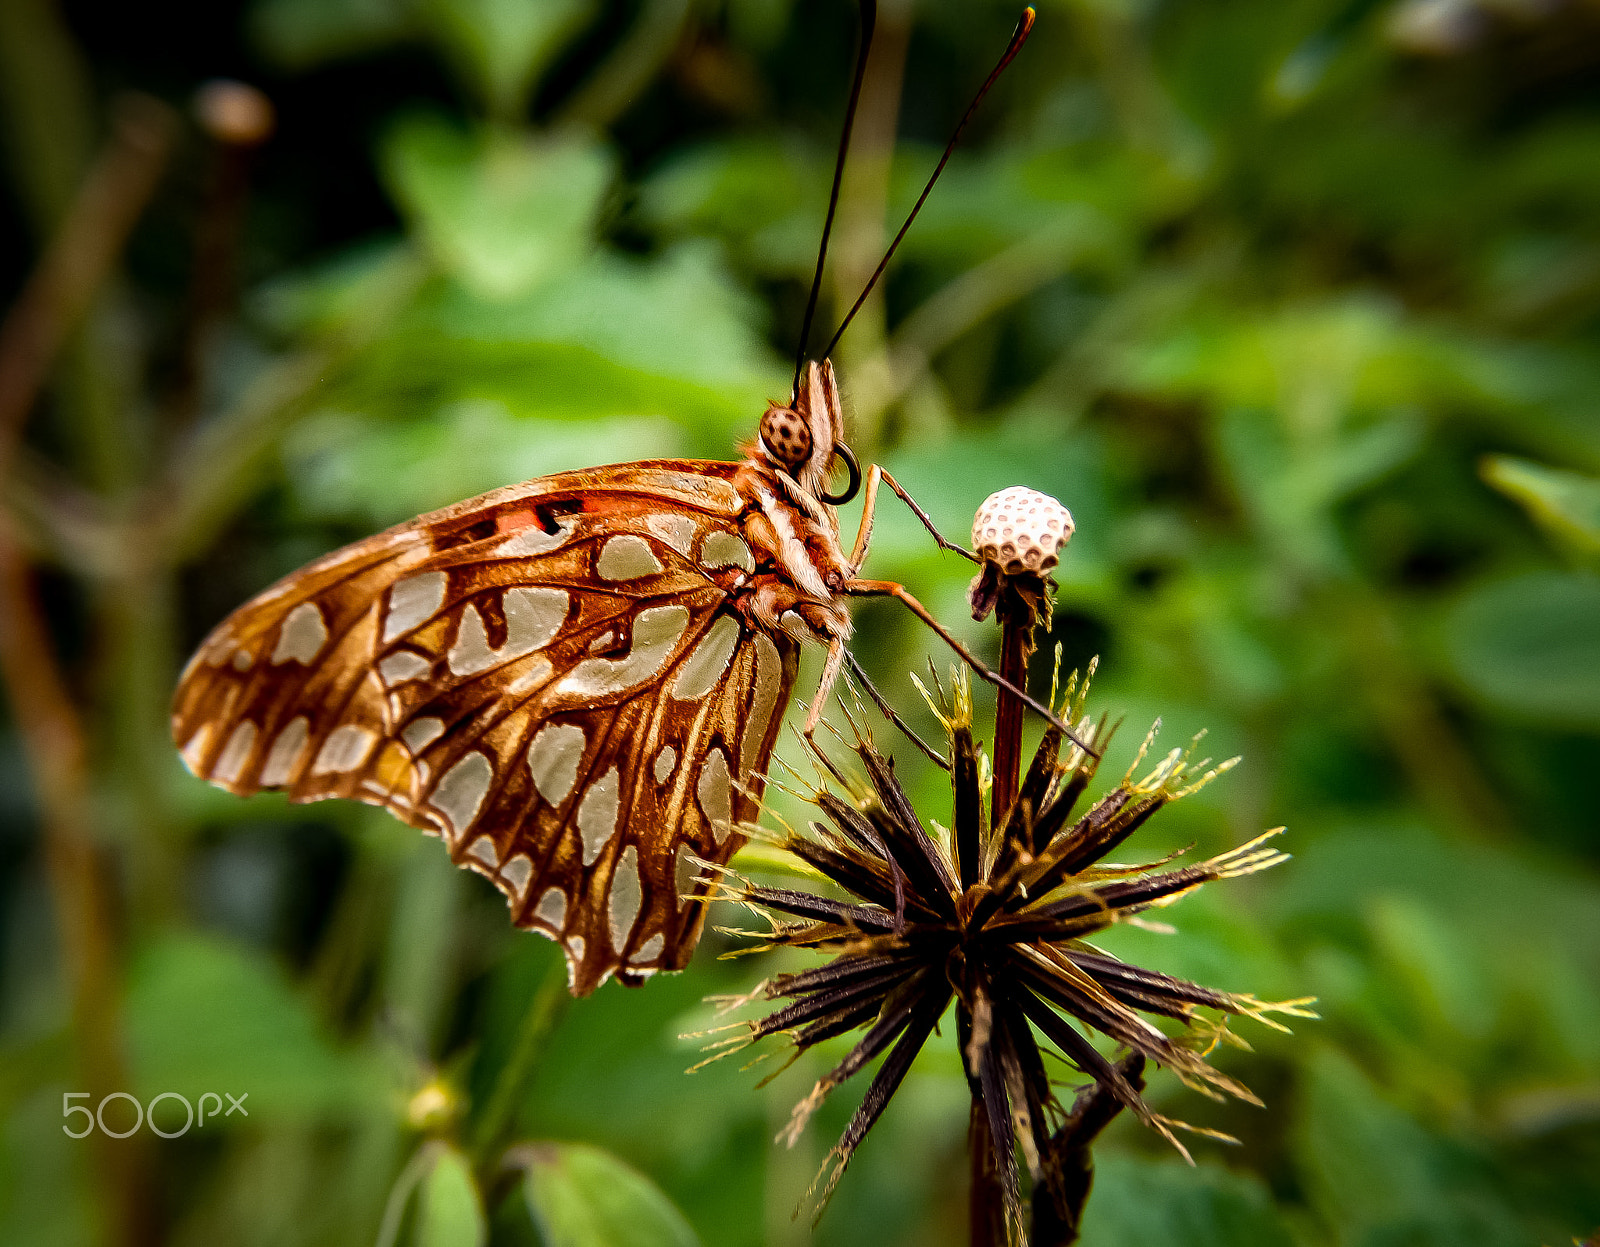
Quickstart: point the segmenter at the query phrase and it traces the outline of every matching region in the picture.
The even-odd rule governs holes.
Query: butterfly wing
[[[754,567],[737,527],[744,505],[730,479],[736,465],[661,460],[543,478],[419,518],[315,562],[241,607],[213,632],[185,670],[174,701],[174,736],[191,771],[238,794],[280,787],[296,802],[344,796],[386,807],[406,822],[444,838],[455,861],[486,873],[507,893],[515,921],[564,942],[575,992],[585,994],[614,971],[629,981],[686,963],[704,922],[704,900],[682,900],[694,875],[693,856],[724,863],[742,841],[732,825],[752,817],[797,666],[796,643],[749,627],[732,607],[731,594]]]

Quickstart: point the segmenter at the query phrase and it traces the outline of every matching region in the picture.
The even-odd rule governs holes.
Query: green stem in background
[[[513,1123],[515,1110],[521,1102],[546,1038],[559,1020],[570,998],[566,989],[564,960],[557,956],[532,997],[520,1023],[511,1052],[499,1071],[477,1125],[473,1150],[480,1167],[493,1160]]]
[[[73,1019],[81,1073],[94,1100],[129,1087],[124,1064],[110,885],[99,858],[89,770],[88,735],[53,646],[48,623],[35,596],[32,570],[7,516],[0,516],[0,667],[29,763],[44,832],[47,869],[73,993]],[[169,110],[153,101],[135,99],[120,108],[110,144],[91,168],[49,247],[0,331],[0,474],[6,471],[44,381],[106,281],[165,164],[176,126]],[[96,1135],[95,1156],[110,1198],[104,1219],[110,1241],[130,1247],[156,1243],[160,1238],[147,1139],[143,1134],[115,1142]]]
[[[375,1242],[375,1247],[396,1247],[404,1222],[406,1209],[414,1193],[433,1168],[446,1146],[441,1140],[431,1140],[419,1147],[406,1164],[392,1186],[386,1201]]]
[[[219,323],[234,308],[240,232],[248,200],[251,154],[272,130],[272,108],[263,95],[242,84],[218,82],[201,90],[196,102],[197,119],[213,140],[208,177],[190,260],[189,286],[173,365],[175,376],[155,421],[135,420],[136,404],[124,401],[106,448],[142,447],[143,455],[127,454],[129,465],[115,481],[105,478],[119,550],[96,584],[93,611],[102,676],[99,714],[108,770],[125,796],[129,839],[140,847],[128,864],[134,928],[170,917],[183,892],[180,879],[181,818],[170,803],[171,750],[167,739],[172,687],[179,664],[179,594],[174,564],[160,544],[139,539],[149,501],[152,474],[172,437],[189,429],[200,415],[205,360]]]
[[[690,9],[689,0],[649,0],[635,21],[627,37],[561,107],[553,124],[557,128],[573,127],[599,130],[609,126],[635,102],[648,84],[654,79],[661,67],[679,46],[682,30]]]
[[[147,97],[133,96],[119,103],[109,144],[88,171],[76,196],[0,329],[0,476],[7,472],[22,429],[50,371],[106,281],[164,169],[176,131],[176,119],[169,108]]]
[[[1353,666],[1361,675],[1372,717],[1422,800],[1444,823],[1468,828],[1483,838],[1500,838],[1515,824],[1502,798],[1485,778],[1482,766],[1442,708],[1435,689],[1418,674],[1417,660],[1407,652],[1402,627],[1391,607],[1371,587],[1347,577],[1318,587],[1330,619],[1341,619]]]
[[[93,155],[97,115],[90,75],[54,0],[8,0],[0,6],[0,118],[14,186],[30,219],[34,237],[42,242],[53,236],[78,193],[85,169]]]

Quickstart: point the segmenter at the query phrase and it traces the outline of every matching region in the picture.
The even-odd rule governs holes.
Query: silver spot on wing
[[[638,854],[635,846],[629,845],[619,856],[611,878],[608,908],[609,926],[613,950],[621,953],[637,919],[642,903],[642,887],[638,867]]]
[[[617,659],[589,658],[581,661],[555,687],[556,693],[582,700],[588,700],[621,692],[642,683],[655,675],[663,668],[690,621],[688,609],[679,604],[642,609],[634,620],[630,649],[627,654]]]
[[[737,619],[731,615],[722,615],[717,618],[708,631],[683,663],[671,689],[672,696],[680,700],[697,700],[705,697],[721,678],[738,643],[741,629]]]
[[[658,573],[664,569],[646,539],[633,534],[624,534],[610,538],[603,548],[596,564],[597,574],[603,579],[613,581],[628,580]]]
[[[442,775],[428,802],[449,821],[453,840],[459,838],[476,818],[493,778],[493,764],[483,752],[473,751],[464,755]]]
[[[620,802],[618,769],[614,767],[587,788],[580,803],[575,820],[582,842],[582,861],[585,866],[592,865],[605,845],[616,831]]]
[[[432,668],[432,662],[421,655],[407,650],[400,650],[382,659],[378,666],[379,675],[386,686],[391,687],[417,678],[430,672]]]
[[[696,788],[699,805],[712,827],[718,845],[725,841],[731,828],[732,810],[731,778],[726,756],[720,748],[709,750],[702,765]]]
[[[390,589],[388,613],[385,618],[382,639],[385,644],[415,628],[431,617],[443,604],[446,588],[445,572],[435,571],[412,576],[396,582]]]
[[[320,608],[313,602],[307,601],[296,606],[284,620],[271,662],[277,664],[293,659],[303,664],[309,664],[320,651],[328,636],[328,631]]]
[[[413,755],[417,755],[443,733],[445,725],[442,719],[429,716],[417,719],[408,724],[401,733],[401,740]]]
[[[680,899],[689,895],[694,889],[694,881],[700,869],[694,859],[695,851],[688,843],[682,843],[677,847],[674,864],[674,877],[677,893]]]
[[[535,919],[546,924],[555,932],[559,932],[564,924],[567,905],[567,898],[560,888],[550,887],[541,897],[533,915]]]
[[[754,688],[750,709],[742,731],[740,750],[740,776],[746,779],[754,766],[774,713],[777,709],[783,674],[782,657],[774,642],[763,632],[756,634],[756,662]]]
[[[637,965],[653,961],[659,957],[664,947],[664,936],[659,933],[642,942],[630,959],[630,964]]]
[[[212,729],[212,724],[202,724],[182,747],[180,751],[180,756],[192,773],[199,774],[205,751],[208,747]]]
[[[338,727],[327,737],[317,755],[312,767],[312,775],[319,775],[352,771],[364,764],[377,742],[376,734],[367,728],[352,724],[346,724]]]
[[[569,539],[574,529],[574,522],[569,518],[558,521],[558,532],[547,533],[535,523],[517,530],[493,550],[493,558],[514,558],[534,556],[556,549]]]
[[[213,769],[213,779],[230,784],[235,783],[251,755],[257,734],[257,727],[253,722],[246,720],[240,722],[232,732]]]
[[[278,732],[270,748],[260,776],[260,783],[265,787],[277,787],[287,784],[291,779],[309,740],[309,719],[305,716],[298,716]]]
[[[754,570],[755,563],[752,554],[745,542],[735,534],[719,529],[708,534],[701,547],[700,563],[708,569],[735,566],[747,572]]]
[[[510,858],[501,868],[500,873],[501,879],[510,887],[512,895],[520,900],[529,882],[533,869],[531,859],[525,855],[520,854]]]
[[[675,513],[659,513],[644,517],[644,525],[665,544],[682,555],[688,556],[697,526],[692,516]]]
[[[527,756],[532,779],[539,794],[552,806],[559,806],[570,794],[576,782],[578,768],[585,748],[585,733],[578,725],[556,723],[543,726],[529,745]]]
[[[565,619],[570,605],[568,592],[547,587],[514,587],[504,591],[501,601],[507,628],[506,639],[500,647],[490,647],[482,618],[475,606],[468,605],[463,611],[456,638],[447,655],[450,671],[458,677],[475,674],[529,654],[545,645],[556,635]]]

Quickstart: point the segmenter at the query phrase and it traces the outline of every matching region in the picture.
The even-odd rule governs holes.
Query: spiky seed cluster
[[[973,547],[984,560],[994,563],[1009,576],[1028,572],[1043,575],[1058,565],[1060,550],[1073,535],[1074,525],[1070,512],[1056,500],[1035,490],[1016,485],[991,494],[980,507],[975,516],[972,533]]]
[[[1095,773],[1097,760],[1051,731],[1045,735],[1010,814],[995,831],[985,831],[986,772],[972,734],[970,691],[958,676],[950,705],[940,689],[937,709],[949,735],[955,806],[949,833],[920,819],[886,759],[858,726],[854,747],[866,780],[850,782],[820,748],[815,756],[844,794],[831,790],[826,777],[812,798],[828,820],[777,836],[778,843],[852,896],[851,900],[754,885],[728,872],[720,880],[722,897],[748,905],[772,924],[762,946],[806,948],[834,955],[819,969],[773,977],[729,1008],[757,998],[786,1002],[764,1018],[723,1028],[743,1032],[713,1044],[719,1056],[770,1035],[787,1033],[798,1052],[860,1027],[866,1031],[848,1055],[797,1106],[780,1139],[791,1145],[830,1090],[887,1053],[861,1104],[824,1166],[826,1181],[818,1211],[954,997],[964,1024],[958,1034],[975,1100],[983,1103],[1013,1225],[1021,1226],[1020,1177],[1014,1153],[1021,1146],[1036,1193],[1063,1185],[1052,1151],[1052,1130],[1063,1121],[1035,1032],[1188,1157],[1171,1132],[1181,1124],[1153,1113],[1121,1070],[1093,1047],[1084,1032],[1097,1030],[1217,1099],[1224,1093],[1259,1104],[1248,1089],[1209,1065],[1202,1055],[1228,1036],[1224,1022],[1207,1023],[1198,1009],[1250,1016],[1283,1030],[1267,1013],[1307,1016],[1304,999],[1274,1004],[1201,986],[1128,964],[1087,943],[1088,937],[1216,879],[1249,875],[1286,859],[1263,843],[1275,832],[1205,862],[1179,869],[1101,864],[1101,859],[1167,803],[1195,791],[1232,764],[1210,769],[1176,749],[1142,778],[1134,777],[1156,732],[1153,728],[1124,780],[1075,819],[1073,815]],[[1061,713],[1096,748],[1110,738],[1105,723],[1082,715],[1087,679],[1076,693],[1070,683]],[[1174,1018],[1190,1030],[1175,1041],[1140,1016],[1140,1012]]]

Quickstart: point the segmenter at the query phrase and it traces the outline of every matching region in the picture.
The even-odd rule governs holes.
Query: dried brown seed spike
[[[224,79],[216,79],[203,84],[195,95],[194,108],[197,119],[208,135],[220,142],[243,147],[254,147],[270,137],[275,127],[275,112],[269,98],[257,88],[245,83]]]
[[[973,544],[977,553],[1009,576],[1023,573],[1046,574],[1058,564],[1060,548],[1073,536],[1074,525],[1070,512],[1055,499],[1026,487],[1014,486],[993,494],[978,508],[973,525]]]

